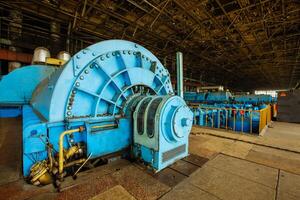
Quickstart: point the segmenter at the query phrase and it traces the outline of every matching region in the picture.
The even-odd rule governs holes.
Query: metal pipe
[[[101,125],[93,126],[92,129],[103,128],[115,127],[118,125],[116,124],[104,124],[106,125]]]
[[[70,52],[70,41],[71,29],[72,25],[71,22],[69,22],[68,27],[67,35],[66,44],[66,51],[69,52]]]
[[[209,126],[207,125],[208,121],[208,109],[206,107],[205,116],[205,126]]]
[[[213,129],[214,125],[214,112],[215,111],[211,110],[212,114],[211,121],[212,122],[211,126]]]
[[[250,111],[250,133],[252,133],[252,117],[253,111]]]
[[[233,130],[235,131],[236,127],[236,109],[232,109],[234,110],[233,115],[234,113],[234,117],[233,128],[234,126]]]
[[[63,146],[64,136],[67,135],[73,134],[73,133],[77,132],[81,132],[85,129],[82,127],[78,127],[80,128],[69,130],[67,130],[61,133],[59,139],[59,173],[60,177],[62,175],[64,166],[63,165],[64,159],[63,150]]]
[[[64,159],[63,146],[64,136],[72,134],[77,132],[81,132],[84,131],[84,127],[78,127],[80,128],[69,130],[67,130],[61,133],[59,139],[59,174],[61,177],[59,178],[63,178],[62,177],[64,166]],[[117,125],[115,124],[105,124],[107,125],[102,125],[90,127],[93,129],[101,128],[114,127]],[[66,166],[70,165],[71,164],[66,164]],[[79,160],[80,162],[83,160]],[[83,163],[85,160],[84,158],[84,160]]]
[[[226,131],[228,127],[228,110],[225,109],[226,115]]]
[[[220,86],[222,85],[218,86],[203,86],[199,87],[199,90],[213,90],[224,91],[224,86]]]
[[[183,98],[183,54],[181,52],[177,52],[176,54],[176,58],[177,74],[177,95]]]
[[[220,128],[220,114],[221,110],[219,109],[217,109],[218,115],[218,120],[217,118],[218,122],[218,128]]]
[[[83,163],[87,160],[84,158],[80,158],[82,159],[75,160],[68,163],[63,167],[67,168],[65,167],[70,167],[74,165]]]
[[[241,117],[241,132],[245,132],[243,131],[244,129],[244,115],[245,111],[243,111],[243,113]]]
[[[53,163],[52,156],[51,148],[48,146],[47,150],[49,162],[49,167],[52,172]]]
[[[74,174],[73,177],[74,178],[75,178],[77,174],[87,162],[90,158],[91,158],[92,154],[91,152],[87,159],[85,159],[85,160],[82,164],[77,170]]]

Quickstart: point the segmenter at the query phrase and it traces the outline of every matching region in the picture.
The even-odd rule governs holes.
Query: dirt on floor
[[[75,181],[70,177],[65,179],[60,192],[51,185],[40,187],[33,186],[25,182],[21,175],[21,118],[6,120],[0,119],[0,125],[5,128],[0,130],[0,199],[91,199],[95,200],[100,199],[199,199],[211,200],[218,199],[253,199],[260,199],[254,194],[258,194],[261,199],[299,199],[300,177],[300,126],[287,123],[273,123],[272,128],[268,128],[263,136],[255,136],[235,133],[219,130],[194,127],[190,136],[189,146],[190,156],[177,162],[169,167],[156,174],[151,173],[141,165],[121,159],[79,174]],[[248,193],[247,198],[239,194]],[[231,187],[235,188],[233,192]]]

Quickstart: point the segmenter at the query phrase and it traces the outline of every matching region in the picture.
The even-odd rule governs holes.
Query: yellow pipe
[[[92,129],[103,128],[114,127],[118,125],[116,124],[105,124],[107,125],[103,125],[93,126]]]
[[[67,135],[72,134],[76,132],[80,132],[84,130],[84,128],[82,127],[79,128],[70,130],[67,130],[60,134],[59,143],[59,174],[61,175],[63,172],[63,168],[64,168],[63,164],[64,160],[63,149],[63,144],[64,136]]]
[[[59,143],[59,174],[62,175],[64,167],[64,159],[63,146],[64,136],[72,134],[78,132],[82,132],[84,129],[84,127],[79,127],[79,128],[65,131],[60,134]],[[105,125],[93,126],[92,129],[101,128],[114,127],[117,125],[115,124],[107,124]]]

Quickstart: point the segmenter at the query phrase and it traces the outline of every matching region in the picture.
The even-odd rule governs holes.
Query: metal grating
[[[185,152],[186,148],[186,147],[185,143],[184,145],[182,145],[170,150],[163,153],[162,158],[162,162],[165,162]]]

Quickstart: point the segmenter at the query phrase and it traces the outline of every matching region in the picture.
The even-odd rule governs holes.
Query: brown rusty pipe
[[[65,164],[64,168],[65,166],[65,168],[70,167],[77,164],[80,164],[86,161],[87,160],[83,158],[81,159],[75,160],[70,162],[66,164]]]

